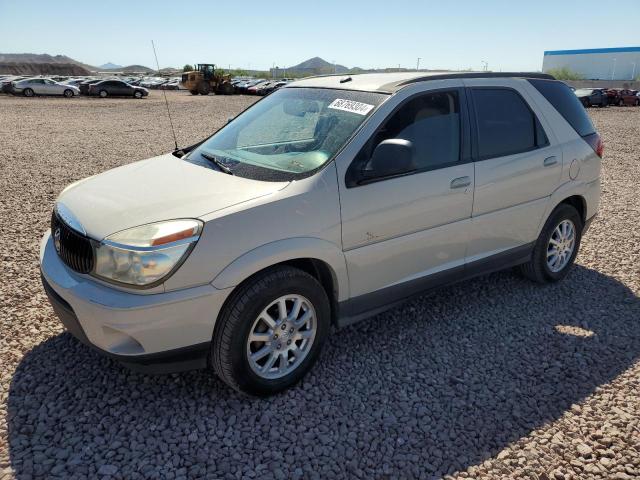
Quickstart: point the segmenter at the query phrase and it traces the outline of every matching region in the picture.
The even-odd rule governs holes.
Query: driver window
[[[415,162],[419,170],[430,170],[447,166],[459,161],[460,157],[460,145],[461,133],[459,100],[457,91],[446,91],[422,95],[409,101],[390,117],[374,137],[370,155],[378,144],[384,140],[391,139],[401,139],[410,141],[413,145]]]

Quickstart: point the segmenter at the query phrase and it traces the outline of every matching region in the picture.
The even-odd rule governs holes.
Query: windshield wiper
[[[211,162],[215,164],[221,171],[230,175],[234,175],[232,171],[227,165],[222,162],[216,157],[210,154],[204,152],[200,152],[200,155]]]

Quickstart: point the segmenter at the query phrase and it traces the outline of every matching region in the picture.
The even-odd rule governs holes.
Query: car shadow
[[[49,339],[26,354],[13,375],[8,398],[8,423],[10,462],[16,476],[95,477],[97,472],[119,478],[242,478],[305,478],[342,476],[352,478],[435,478],[479,464],[537,428],[553,420],[631,366],[640,354],[640,299],[622,283],[596,271],[577,265],[564,282],[549,286],[535,285],[510,272],[492,274],[439,290],[365,322],[332,334],[317,365],[297,387],[267,399],[244,398],[205,371],[159,376],[136,374],[84,347],[66,333]]]

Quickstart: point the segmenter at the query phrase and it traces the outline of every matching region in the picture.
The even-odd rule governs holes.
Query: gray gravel
[[[640,108],[613,108],[590,111],[606,143],[601,213],[584,239],[577,266],[562,284],[546,287],[534,285],[509,272],[490,275],[447,288],[333,335],[314,370],[294,389],[263,401],[240,397],[206,371],[154,377],[134,373],[94,353],[63,332],[41,289],[37,261],[38,241],[47,224],[54,197],[68,183],[112,167],[168,151],[172,144],[158,91],[143,101],[0,97],[0,210],[0,478],[112,478],[116,479],[253,478],[447,478],[622,479],[640,478],[640,228],[640,160]],[[199,97],[169,92],[180,144],[200,139],[253,100],[241,97]]]

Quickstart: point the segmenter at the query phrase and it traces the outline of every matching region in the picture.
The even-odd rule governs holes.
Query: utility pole
[[[632,81],[635,80],[636,63],[637,62],[632,62],[632,64],[633,66],[631,79]]]
[[[421,57],[417,57],[416,71],[419,71],[419,68]]]
[[[484,60],[481,60],[481,63],[484,64],[483,69],[485,72],[488,71],[488,62]]]
[[[612,69],[611,80],[614,80],[616,65],[616,58],[613,58],[613,65]]]

